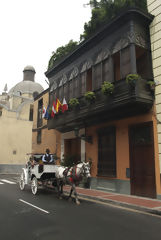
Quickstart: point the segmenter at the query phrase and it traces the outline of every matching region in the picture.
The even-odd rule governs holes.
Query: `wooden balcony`
[[[154,95],[149,88],[147,84],[147,80],[142,79],[137,81],[136,85],[133,89],[127,84],[125,79],[115,82],[115,87],[113,95],[105,96],[101,91],[101,89],[95,91],[96,99],[94,103],[90,104],[85,101],[84,97],[80,97],[79,100],[80,104],[78,108],[74,110],[69,110],[63,113],[58,113],[55,117],[48,120],[48,129],[56,129],[61,132],[65,132],[70,131],[77,127],[81,128],[101,123],[102,122],[119,119],[140,114],[146,113],[152,107],[154,99]]]

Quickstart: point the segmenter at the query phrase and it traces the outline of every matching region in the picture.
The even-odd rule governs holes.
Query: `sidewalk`
[[[124,207],[137,210],[154,214],[159,215],[161,215],[161,200],[146,198],[141,197],[137,196],[127,195],[114,193],[112,192],[108,192],[91,189],[86,189],[78,187],[77,188],[76,187],[80,200],[82,196],[83,199],[91,200],[90,199],[108,203],[115,205],[123,206]],[[65,186],[64,189],[65,192],[69,192],[70,191],[70,187],[69,186]]]

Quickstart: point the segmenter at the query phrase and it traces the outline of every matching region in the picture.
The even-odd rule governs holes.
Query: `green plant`
[[[79,102],[77,98],[73,98],[69,100],[69,105],[71,108],[75,108],[75,107],[79,106]]]
[[[141,77],[137,74],[128,74],[126,77],[126,83],[133,87],[136,85],[136,81],[140,79]]]
[[[86,92],[84,96],[86,101],[93,102],[96,98],[95,93],[91,91],[87,91],[89,92]]]
[[[103,83],[101,89],[103,94],[108,95],[113,93],[114,89],[114,84],[107,81],[103,81],[105,82]]]

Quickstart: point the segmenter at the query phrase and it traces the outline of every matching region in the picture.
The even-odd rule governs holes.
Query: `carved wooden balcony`
[[[115,82],[115,87],[114,91],[112,95],[105,96],[100,89],[95,92],[96,96],[96,100],[92,104],[87,103],[84,97],[79,98],[80,105],[77,109],[73,110],[69,110],[63,113],[60,113],[54,116],[56,117],[48,119],[48,129],[56,129],[61,132],[71,131],[76,127],[85,127],[100,123],[106,121],[118,119],[127,117],[142,113],[146,113],[152,107],[154,99],[154,95],[147,84],[147,80],[141,79],[137,81],[135,86],[131,87],[127,84],[125,79],[122,80]]]

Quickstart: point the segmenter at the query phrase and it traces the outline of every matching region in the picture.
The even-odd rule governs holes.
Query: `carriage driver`
[[[42,159],[43,163],[53,163],[54,164],[55,163],[53,157],[50,153],[50,150],[48,149],[46,149],[46,153],[43,155]]]

